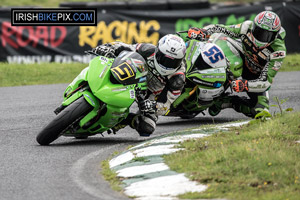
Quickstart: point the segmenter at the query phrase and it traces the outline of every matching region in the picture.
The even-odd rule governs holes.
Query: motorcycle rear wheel
[[[44,127],[42,131],[37,135],[36,140],[40,145],[48,145],[55,140],[71,125],[79,119],[80,119],[92,110],[94,108],[83,98],[85,97],[82,97],[77,100],[67,107],[52,120],[48,125]]]

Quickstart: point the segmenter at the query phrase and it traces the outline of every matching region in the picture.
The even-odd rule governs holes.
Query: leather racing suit
[[[251,98],[247,100],[243,100],[240,98],[236,98],[236,97],[231,100],[233,107],[236,111],[241,112],[247,116],[251,117],[255,117],[258,112],[254,110],[257,108],[269,109],[269,102],[268,91],[272,84],[275,76],[280,68],[284,59],[286,55],[286,49],[284,40],[286,33],[282,26],[275,40],[266,47],[262,49],[256,48],[251,39],[252,36],[251,31],[254,22],[250,21],[246,21],[240,24],[227,26],[223,25],[209,25],[203,28],[208,32],[208,35],[212,35],[214,33],[223,33],[227,35],[232,38],[239,39],[242,41],[243,51],[244,67],[243,69],[242,78],[248,80],[248,90],[247,94]]]
[[[159,115],[164,115],[168,112],[171,105],[180,95],[185,83],[185,74],[186,68],[184,58],[176,72],[167,76],[161,76],[155,68],[154,63],[154,58],[155,52],[157,47],[151,44],[147,43],[140,43],[132,45],[126,44],[121,42],[117,42],[114,44],[115,52],[116,57],[121,51],[126,50],[135,51],[139,53],[144,58],[148,65],[147,84],[148,90],[145,98],[156,102],[156,112],[144,113],[138,113],[136,114],[130,113],[127,118],[120,123],[125,125],[129,124],[132,128],[136,129],[141,136],[148,136],[153,133],[156,127],[156,123]]]

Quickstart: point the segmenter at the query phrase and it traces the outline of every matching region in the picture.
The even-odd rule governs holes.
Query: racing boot
[[[134,119],[136,116],[137,115],[133,113],[129,113],[127,117],[115,126],[112,129],[112,131],[115,135],[116,133],[116,132],[124,128],[129,125],[132,127],[131,123],[132,124],[134,120]],[[109,130],[108,133],[111,133]]]
[[[144,113],[142,116],[142,114],[134,116],[134,117],[131,124],[130,125],[131,128],[136,129],[140,136],[144,137],[148,137],[154,132],[156,127],[156,123],[158,119],[157,115],[154,113]]]
[[[247,93],[249,97],[249,98],[244,97],[234,98],[232,100],[232,105],[235,110],[244,114],[245,116],[253,118],[261,111],[257,110],[257,108],[259,108],[264,109],[264,110],[269,112],[269,103],[268,92],[265,92],[261,93]]]
[[[265,93],[258,93],[258,95],[256,94],[250,94],[250,98],[253,99],[253,103],[254,105],[247,109],[249,111],[247,112],[246,112],[242,110],[242,113],[250,117],[255,118],[257,114],[261,112],[261,110],[256,110],[259,108],[264,110],[265,113],[267,111],[269,114],[269,103],[268,92],[263,92]],[[255,101],[256,103],[256,104],[254,103]],[[261,117],[256,117],[259,118]]]
[[[229,108],[233,108],[231,96],[224,96],[226,97],[219,98],[219,99],[215,101],[213,105],[209,107],[208,112],[211,116],[216,116],[220,113],[222,109]]]
[[[246,97],[242,96],[232,95],[234,96],[227,96],[219,99],[215,102],[213,106],[209,107],[209,109],[208,111],[211,116],[215,116],[219,114],[221,111],[222,110],[228,108],[232,108],[237,112],[242,113],[248,117],[250,117],[254,118],[256,114],[255,107],[251,105],[253,105],[253,100],[250,99]]]

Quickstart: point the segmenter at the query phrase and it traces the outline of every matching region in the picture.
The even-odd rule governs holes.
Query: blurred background
[[[57,0],[50,1],[44,0],[20,0],[16,1],[6,0],[2,0],[0,11],[0,62],[17,63],[37,63],[46,62],[69,63],[75,62],[88,63],[91,58],[83,53],[84,51],[95,47],[101,44],[111,42],[118,40],[128,43],[139,43],[143,42],[156,44],[160,37],[166,34],[186,30],[190,27],[202,27],[209,24],[224,24],[228,25],[241,23],[246,20],[252,20],[260,12],[264,10],[271,10],[278,14],[287,33],[286,44],[288,53],[300,53],[300,0],[288,0],[284,1],[274,0],[270,1],[248,0],[233,0],[229,1],[213,0],[208,1],[204,0],[167,0],[135,1],[131,0],[125,1],[107,1],[83,0],[73,1],[67,0],[63,1]],[[67,8],[97,8],[97,26],[11,26],[11,8],[16,8],[18,7]]]

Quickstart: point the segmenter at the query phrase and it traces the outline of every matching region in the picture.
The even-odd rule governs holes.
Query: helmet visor
[[[155,55],[155,57],[157,61],[161,68],[162,67],[163,69],[170,70],[175,69],[179,67],[182,60],[183,59],[178,59],[170,57],[171,56],[166,55],[159,50],[158,50]]]
[[[259,41],[259,42],[268,43],[274,40],[278,32],[269,31],[261,28],[262,27],[257,26],[254,22],[254,27],[252,33],[255,39]]]

